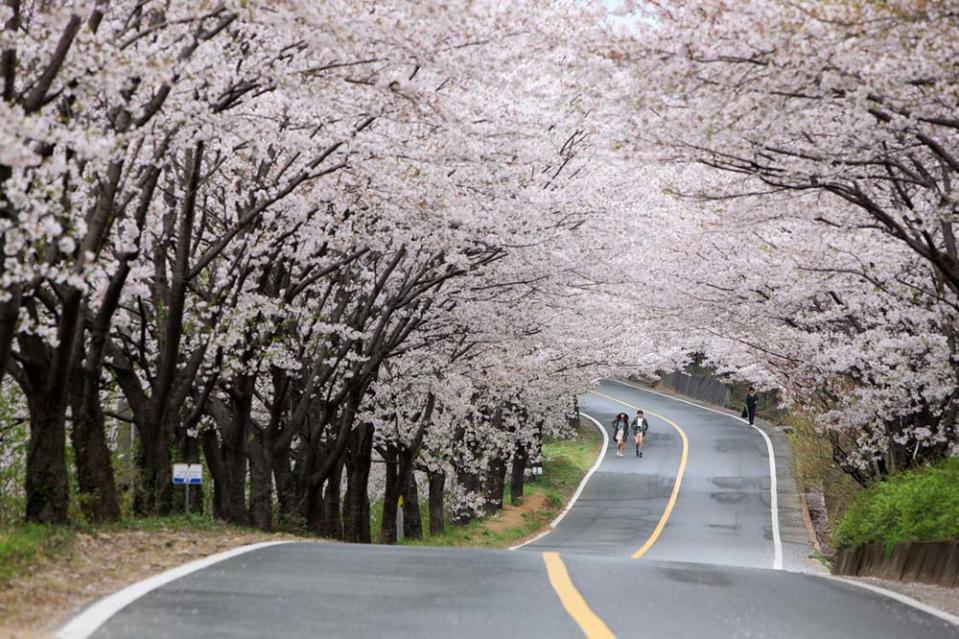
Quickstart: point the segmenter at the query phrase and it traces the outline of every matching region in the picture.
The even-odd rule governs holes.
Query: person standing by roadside
[[[612,429],[617,447],[617,457],[624,457],[624,451],[625,441],[629,427],[629,419],[627,413],[619,413],[613,421],[612,424]]]
[[[746,410],[749,424],[753,425],[755,420],[757,401],[757,395],[754,387],[750,385],[746,397]]]
[[[631,425],[633,430],[636,455],[638,457],[643,457],[643,452],[642,451],[644,438],[649,426],[644,414],[643,410],[639,409]]]

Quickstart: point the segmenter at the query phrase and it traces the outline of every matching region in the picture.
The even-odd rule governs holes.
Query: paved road
[[[659,636],[666,637],[959,638],[959,628],[924,612],[854,586],[817,576],[770,569],[775,561],[766,446],[762,436],[735,419],[613,382],[604,382],[580,403],[584,411],[606,424],[615,412],[639,405],[653,414],[644,458],[617,458],[610,450],[571,511],[552,533],[517,552],[334,544],[289,544],[269,547],[229,559],[160,587],[119,611],[96,632],[95,637],[560,637]],[[676,492],[675,486],[684,448],[680,428],[688,440],[685,471]],[[646,546],[638,561],[628,558]],[[662,517],[673,499],[668,519]]]
[[[765,442],[755,430],[726,416],[606,380],[581,401],[581,410],[607,426],[619,411],[635,416],[635,405],[644,408],[650,425],[641,460],[627,444],[626,457],[618,459],[611,436],[606,457],[575,506],[554,532],[532,546],[537,549],[623,556],[633,555],[653,533],[673,489],[683,449],[680,433],[662,418],[672,420],[688,438],[688,461],[674,508],[662,533],[643,558],[765,568],[773,567],[774,547],[772,542],[768,458]]]

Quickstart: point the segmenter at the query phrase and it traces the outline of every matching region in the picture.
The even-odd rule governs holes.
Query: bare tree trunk
[[[73,419],[71,438],[74,450],[77,475],[77,487],[81,509],[86,519],[91,522],[115,521],[121,516],[110,451],[106,440],[105,421],[97,388],[99,380],[92,380],[76,369],[72,382],[72,407]]]
[[[505,485],[507,470],[507,464],[505,459],[498,455],[490,464],[488,470],[486,480],[486,501],[484,506],[485,514],[488,516],[502,510],[504,502]]]
[[[166,515],[172,510],[172,461],[168,444],[162,432],[162,428],[156,429],[140,429],[139,445],[137,457],[139,470],[134,499],[134,511],[140,515]]]
[[[525,486],[525,473],[528,456],[525,446],[518,444],[515,450],[512,462],[510,494],[511,503],[516,504],[521,500],[524,494]]]
[[[372,450],[373,428],[370,424],[361,424],[354,429],[350,436],[349,464],[350,468],[347,492],[347,498],[349,502],[349,518],[344,517],[344,535],[347,541],[361,543],[371,543],[369,498],[368,500],[368,484],[370,467],[372,460]]]
[[[397,540],[397,528],[396,523],[398,508],[398,500],[403,493],[398,471],[398,464],[394,453],[393,460],[386,459],[386,476],[379,543],[384,544],[395,544]]]
[[[334,471],[327,482],[324,494],[324,507],[326,523],[323,535],[335,539],[343,539],[344,534],[343,527],[343,523],[340,512],[341,504],[341,485],[343,470],[342,461]]]
[[[51,402],[44,396],[28,395],[28,405],[30,420],[30,433],[26,464],[26,520],[42,523],[55,524],[67,523],[68,515],[68,480],[65,458],[65,408],[60,400]]]
[[[404,526],[404,537],[408,539],[422,539],[423,535],[422,522],[422,517],[420,509],[418,487],[416,482],[415,471],[411,470],[408,474],[407,486],[404,498],[404,516],[403,520]]]
[[[249,518],[252,526],[261,530],[268,531],[273,530],[273,485],[268,442],[263,441],[266,436],[266,432],[261,432],[250,446],[250,495]]]
[[[326,528],[326,514],[323,489],[323,485],[307,486],[307,524],[309,532],[319,535],[323,535]]]
[[[445,531],[445,489],[446,477],[445,473],[439,472],[428,472],[429,488],[428,502],[429,516],[429,528],[431,536],[442,535]]]

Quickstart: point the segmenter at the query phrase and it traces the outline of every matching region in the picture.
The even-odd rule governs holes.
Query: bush
[[[837,548],[856,547],[877,542],[884,543],[887,554],[891,552],[897,543],[909,541],[943,541],[959,539],[959,459],[949,459],[934,465],[895,475],[861,493],[854,501],[837,526],[835,540]]]

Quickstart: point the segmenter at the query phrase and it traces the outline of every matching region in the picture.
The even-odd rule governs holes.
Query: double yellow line
[[[613,639],[615,635],[603,621],[589,606],[572,582],[567,569],[559,554],[555,552],[544,552],[543,556],[550,582],[565,609],[588,639]],[[663,531],[676,503],[686,468],[688,456],[688,438],[683,429],[673,421],[663,416],[649,411],[644,411],[649,415],[659,418],[671,426],[681,436],[682,448],[680,462],[670,497],[656,527],[641,547],[631,555],[632,560],[640,558],[651,548]],[[634,409],[639,407],[605,394],[592,390],[593,394]]]

